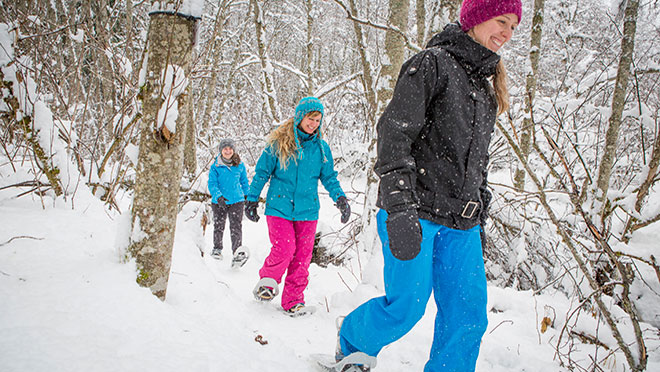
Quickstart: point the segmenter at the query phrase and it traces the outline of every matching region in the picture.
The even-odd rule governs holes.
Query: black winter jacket
[[[420,217],[451,228],[466,230],[485,221],[490,195],[487,185],[488,148],[496,117],[497,106],[492,88],[488,80],[494,73],[499,56],[475,41],[455,24],[448,24],[443,31],[433,37],[425,49],[405,62],[400,72],[392,98],[377,124],[378,142],[378,158],[374,169],[380,177],[378,205],[390,213],[416,207]]]

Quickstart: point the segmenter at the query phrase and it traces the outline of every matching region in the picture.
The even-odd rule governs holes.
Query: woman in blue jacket
[[[214,246],[211,256],[217,259],[222,259],[223,235],[227,216],[229,216],[230,230],[232,245],[232,253],[237,255],[237,251],[242,245],[242,223],[245,195],[248,191],[249,183],[247,178],[246,169],[235,149],[234,141],[230,139],[223,139],[218,146],[220,151],[209,171],[208,188],[212,198],[212,208],[214,216]],[[246,253],[241,253],[246,257],[233,257],[242,266],[247,258]],[[239,250],[238,254],[244,251]]]
[[[246,212],[247,218],[257,223],[259,217],[257,213],[257,205],[260,194],[266,182],[270,180],[267,196],[265,213],[272,247],[271,251],[259,273],[261,279],[257,284],[254,291],[255,298],[264,301],[271,301],[278,293],[278,286],[285,272],[287,273],[282,294],[282,307],[292,316],[307,313],[310,309],[305,309],[303,292],[308,283],[308,268],[311,261],[319,209],[318,186],[319,179],[341,212],[341,222],[346,223],[350,216],[350,207],[337,179],[337,173],[334,169],[332,154],[328,145],[322,138],[321,130],[324,109],[322,103],[316,97],[306,97],[301,100],[295,109],[295,116],[274,130],[267,138],[267,146],[258,160],[247,197]]]

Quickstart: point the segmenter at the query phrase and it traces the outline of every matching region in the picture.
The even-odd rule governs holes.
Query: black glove
[[[340,210],[341,214],[341,223],[347,223],[350,217],[351,213],[351,209],[346,197],[344,196],[340,196],[337,200],[336,205],[339,210]]]
[[[226,208],[227,206],[226,201],[228,200],[222,196],[218,198],[217,202],[218,206],[222,208]]]
[[[388,214],[386,225],[389,241],[389,246],[394,257],[400,260],[410,260],[415,258],[421,250],[422,234],[418,214],[416,209],[408,209]]]
[[[257,211],[258,201],[246,201],[245,204],[245,212],[246,216],[250,221],[254,222],[258,222],[260,217],[258,216]]]

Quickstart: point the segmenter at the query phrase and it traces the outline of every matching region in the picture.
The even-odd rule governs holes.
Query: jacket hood
[[[489,77],[495,74],[496,66],[500,59],[499,55],[478,43],[470,36],[466,32],[462,31],[460,24],[458,22],[449,24],[439,33],[433,36],[426,46],[426,48],[439,47],[445,50],[455,58],[463,67],[469,75],[476,75],[482,77]]]

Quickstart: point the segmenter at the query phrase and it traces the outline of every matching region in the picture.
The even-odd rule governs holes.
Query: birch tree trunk
[[[206,94],[205,107],[202,117],[200,121],[200,126],[202,138],[209,134],[209,128],[211,124],[220,122],[216,118],[212,118],[211,114],[217,97],[216,92],[218,81],[218,73],[222,60],[221,55],[221,49],[222,41],[221,37],[224,26],[229,14],[229,1],[222,1],[219,5],[218,11],[216,13],[214,27],[209,43],[211,44],[208,49],[209,56],[205,58],[207,66],[209,66],[211,73],[205,90]],[[239,51],[240,47],[235,49]],[[221,112],[221,105],[219,110]]]
[[[262,81],[264,85],[265,104],[271,118],[276,122],[280,122],[280,117],[278,113],[276,93],[274,88],[272,75],[273,71],[273,67],[269,60],[264,41],[264,32],[263,17],[258,0],[250,0],[250,6],[253,12],[253,22],[254,22],[258,56],[261,64],[262,72]]]
[[[146,80],[141,92],[143,103],[143,118],[141,122],[140,148],[136,172],[135,191],[132,207],[132,229],[128,251],[136,260],[138,271],[137,281],[141,286],[150,288],[153,294],[164,301],[166,295],[176,223],[178,199],[183,166],[183,152],[187,117],[185,109],[190,98],[190,94],[181,94],[177,97],[164,96],[167,81],[164,81],[167,69],[176,66],[179,71],[171,79],[176,82],[176,75],[182,73],[188,78],[191,69],[192,49],[195,38],[195,18],[170,12],[153,12],[150,16],[150,24],[147,36]],[[176,118],[176,131],[169,131],[162,123],[159,113],[173,97],[181,110]],[[172,110],[165,115],[176,115],[176,110]]]
[[[639,5],[639,0],[628,0],[625,10],[623,36],[621,43],[621,54],[618,67],[614,91],[612,100],[611,115],[609,119],[609,124],[606,135],[604,152],[599,167],[597,183],[596,198],[599,204],[597,211],[601,218],[601,224],[603,224],[608,214],[608,205],[607,194],[609,190],[609,185],[615,157],[624,107],[634,47],[634,42],[636,31],[636,24]]]
[[[527,73],[526,80],[525,113],[522,128],[520,148],[524,159],[528,159],[532,146],[532,142],[535,135],[534,121],[532,119],[533,104],[536,92],[538,76],[537,75],[540,56],[545,0],[535,0],[531,34],[529,58],[531,70]],[[519,165],[514,176],[514,186],[516,190],[523,191],[525,184],[525,169]]]
[[[306,33],[306,57],[303,61],[304,65],[302,70],[305,72],[307,85],[306,90],[306,96],[312,96],[314,92],[314,84],[312,76],[313,43],[312,33],[313,29],[314,19],[312,15],[312,0],[304,0],[304,3],[306,11],[306,21],[307,26]]]
[[[384,108],[391,98],[398,74],[400,68],[403,63],[405,42],[395,31],[386,30],[385,45],[386,57],[382,65],[381,78],[386,82],[380,85],[378,93],[379,107],[378,112],[382,112]],[[407,28],[409,8],[410,0],[390,0],[389,7],[389,15],[388,19],[390,27],[395,27],[404,33]]]

